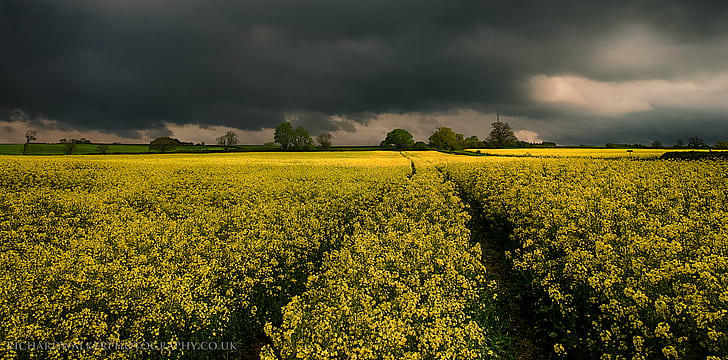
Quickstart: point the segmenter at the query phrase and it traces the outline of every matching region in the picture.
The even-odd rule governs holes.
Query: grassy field
[[[153,153],[156,151],[150,151],[147,144],[107,144],[108,148],[106,154],[120,154]],[[29,148],[29,155],[65,155],[65,144],[44,144],[32,143]],[[175,153],[216,152],[224,152],[225,148],[219,146],[209,145],[186,145],[184,146],[179,146],[171,152]],[[279,150],[265,145],[241,145],[229,148],[229,151],[244,152],[257,152],[274,151]],[[76,148],[72,151],[74,155],[102,154],[98,144],[77,144]],[[0,144],[0,155],[22,155],[24,144]],[[328,150],[331,151],[375,151],[380,148],[376,146],[337,146]]]
[[[124,154],[147,153],[155,153],[155,151],[150,151],[147,144],[107,144],[108,148],[106,154]],[[29,145],[29,155],[65,155],[65,144],[34,144]],[[176,147],[171,153],[220,152],[226,151],[223,147],[211,145],[187,145]],[[98,144],[78,144],[72,153],[74,155],[102,154]],[[23,150],[24,144],[0,144],[0,155],[21,155]],[[241,145],[230,148],[230,151],[248,151],[252,152],[267,151],[271,151],[270,147],[262,145]],[[343,151],[355,149],[337,149]]]
[[[461,156],[429,151],[250,152],[246,153],[35,156],[0,156],[0,299],[0,353],[1,357],[84,358],[208,358],[319,359],[342,358],[374,359],[593,358],[618,359],[694,358],[717,359],[728,353],[728,161],[663,161],[636,151],[625,157],[615,150],[522,149],[560,151],[547,157]],[[214,341],[238,343],[237,350],[204,352],[182,349],[119,351],[14,350],[12,345],[24,341],[49,341],[69,343]]]
[[[61,155],[65,154],[65,144],[29,144],[29,155]],[[150,152],[149,148],[147,144],[108,144],[107,154],[130,153],[145,153]],[[191,146],[179,146],[172,152],[194,152],[217,151],[223,150],[223,148],[215,146],[207,146],[193,145]],[[99,144],[77,144],[72,154],[100,154]],[[0,154],[7,155],[22,155],[24,144],[0,144]]]

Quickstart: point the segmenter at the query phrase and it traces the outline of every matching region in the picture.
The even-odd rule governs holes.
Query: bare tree
[[[688,146],[692,148],[702,148],[706,146],[705,141],[702,139],[698,137],[692,137],[688,139]]]
[[[228,131],[225,135],[222,136],[217,138],[217,145],[224,147],[226,151],[228,147],[236,146],[238,143],[238,136],[235,132],[231,131]]]
[[[28,130],[25,135],[26,139],[23,150],[23,155],[27,155],[29,151],[29,148],[31,141],[37,140],[36,139],[37,132],[34,130]]]
[[[332,135],[329,133],[323,133],[319,135],[318,135],[316,139],[321,149],[327,149],[331,148],[332,142]]]

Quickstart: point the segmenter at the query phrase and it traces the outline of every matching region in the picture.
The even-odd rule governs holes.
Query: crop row
[[[324,253],[339,246],[347,234],[352,232],[352,221],[363,210],[380,201],[398,179],[405,179],[409,164],[399,156],[381,159],[382,167],[348,166],[345,158],[338,165],[322,162],[320,166],[302,166],[291,161],[275,163],[268,160],[213,155],[206,157],[145,158],[119,157],[111,160],[64,158],[7,159],[0,164],[4,175],[0,195],[0,338],[6,342],[31,341],[77,343],[89,342],[188,341],[236,341],[242,346],[262,335],[264,322],[280,323],[281,307],[303,290],[307,277],[317,271]],[[95,351],[72,356],[123,358],[147,357],[155,354]],[[31,352],[25,355],[63,358],[69,356],[60,351]],[[160,356],[184,357],[190,353],[175,351]],[[19,355],[2,347],[6,356]]]
[[[492,241],[500,241],[518,278],[524,279],[518,294],[531,301],[534,318],[543,320],[542,325],[557,354],[573,358],[634,359],[657,358],[720,358],[728,353],[728,164],[724,162],[688,162],[566,159],[521,159],[512,161],[490,162],[486,165],[450,165],[447,171],[457,183],[464,197],[478,210],[481,221],[491,227]]]
[[[76,358],[217,358],[251,355],[265,342],[264,358],[477,358],[503,354],[507,341],[499,324],[477,246],[469,244],[468,217],[453,188],[436,173],[424,171],[410,178],[410,161],[396,152],[364,154],[307,155],[289,154],[200,155],[0,158],[0,279],[0,349],[1,357]],[[238,353],[200,352],[174,348],[163,351],[113,351],[101,349],[70,353],[61,349],[52,350],[14,351],[9,344],[26,341],[76,343],[193,342],[237,342]]]
[[[362,214],[351,236],[347,237],[342,247],[325,255],[320,274],[308,278],[306,291],[292,300],[283,310],[283,325],[266,329],[275,341],[264,349],[263,359],[433,359],[471,359],[494,358],[505,354],[508,343],[502,323],[495,310],[492,285],[486,279],[485,269],[480,261],[480,247],[470,243],[470,233],[465,226],[469,218],[453,187],[445,183],[437,172],[419,171],[412,179],[380,203]]]

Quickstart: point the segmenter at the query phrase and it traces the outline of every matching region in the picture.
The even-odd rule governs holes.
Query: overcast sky
[[[23,142],[26,129],[37,129],[39,142],[82,136],[98,142],[147,142],[156,136],[171,135],[185,141],[209,143],[229,129],[238,132],[244,144],[272,142],[273,128],[286,119],[309,129],[312,135],[331,131],[335,145],[375,145],[393,128],[405,128],[424,141],[438,126],[444,126],[485,139],[498,112],[524,141],[552,141],[566,145],[620,142],[649,144],[656,139],[668,144],[697,135],[710,143],[728,139],[728,2],[655,0],[645,1],[323,0],[1,0],[0,5],[0,142]],[[33,119],[28,122],[9,121],[8,113],[21,108]]]

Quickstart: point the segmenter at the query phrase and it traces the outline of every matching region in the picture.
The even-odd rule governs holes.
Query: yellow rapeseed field
[[[21,342],[54,342],[67,344],[152,342],[235,341],[241,348],[260,341],[275,341],[272,348],[285,358],[349,357],[356,352],[359,358],[441,357],[476,358],[504,347],[487,336],[491,331],[482,317],[489,312],[488,287],[476,247],[468,242],[467,216],[452,187],[444,187],[437,173],[412,174],[411,161],[397,152],[337,153],[287,153],[33,157],[0,156],[0,320],[0,353],[4,357],[76,358],[219,357],[220,353],[204,353],[172,348],[162,352],[93,350],[70,352],[63,349],[25,351],[12,345]]]
[[[519,302],[537,327],[547,356],[614,359],[719,359],[728,355],[728,164],[724,161],[664,161],[652,150],[521,149],[486,151],[529,156],[461,156],[432,152],[339,152],[0,157],[0,354],[4,358],[199,358],[238,357],[260,351],[262,359],[470,359],[515,357],[509,325],[500,310],[504,302]],[[142,351],[13,349],[13,343],[34,341],[71,343],[124,342],[235,341],[242,348],[231,353],[194,351],[176,348]],[[474,223],[490,246],[501,250],[515,284],[514,299],[496,299],[496,286],[483,263],[480,245],[471,238]]]
[[[447,170],[461,189],[461,193],[480,209],[481,221],[491,225],[496,240],[502,243],[514,271],[522,275],[521,295],[532,300],[534,318],[542,320],[540,325],[549,328],[555,352],[577,358],[630,359],[666,358],[724,358],[728,352],[728,170],[726,161],[678,162],[674,161],[604,160],[569,158],[553,159],[521,158],[515,161],[450,166]]]

